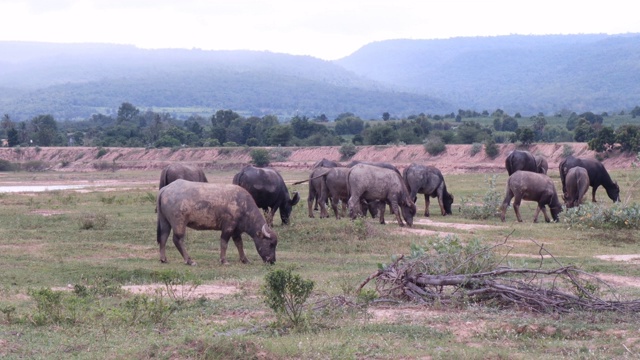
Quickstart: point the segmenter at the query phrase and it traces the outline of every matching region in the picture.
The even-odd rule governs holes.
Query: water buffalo
[[[615,202],[620,201],[619,196],[619,187],[616,182],[613,181],[602,163],[594,159],[583,159],[570,156],[560,162],[559,168],[563,194],[566,194],[566,177],[569,170],[574,167],[579,166],[585,168],[588,174],[590,185],[592,188],[592,201],[596,203],[596,198],[595,196],[597,188],[602,185],[605,189],[609,198]]]
[[[239,252],[241,262],[245,263],[249,262],[244,252],[241,234],[246,233],[252,237],[258,252],[264,262],[274,263],[276,259],[277,234],[266,224],[265,219],[249,193],[239,186],[226,184],[213,184],[194,182],[179,179],[159,190],[157,205],[158,210],[157,221],[157,241],[159,245],[160,259],[163,263],[167,262],[165,250],[169,234],[173,229],[173,241],[188,266],[196,264],[189,256],[184,245],[184,240],[187,227],[196,230],[221,230],[220,245],[220,263],[227,264],[226,252],[229,239],[232,238]]]
[[[424,194],[425,202],[425,216],[429,217],[429,208],[430,202],[429,197],[437,197],[442,215],[452,214],[451,208],[454,198],[447,190],[443,176],[440,170],[434,167],[413,163],[403,171],[403,177],[412,201],[416,202],[418,193]]]
[[[275,170],[271,168],[259,168],[252,166],[246,166],[238,173],[233,178],[233,184],[238,185],[246,189],[254,199],[258,207],[264,210],[267,215],[267,223],[272,226],[275,212],[279,210],[281,219],[283,225],[288,225],[293,206],[297,204],[300,198],[299,194],[296,191],[291,198],[281,175]]]
[[[589,179],[587,170],[582,167],[572,167],[567,173],[565,181],[566,183],[566,191],[564,194],[564,198],[567,208],[570,208],[578,206],[582,203],[582,199],[589,187]]]
[[[167,165],[161,172],[159,185],[159,189],[160,189],[178,179],[182,179],[190,181],[199,182],[208,182],[206,177],[202,169],[197,167],[192,166],[178,163]]]
[[[315,173],[315,169],[320,168],[328,168],[341,167],[342,165],[337,162],[323,158],[323,159],[315,163],[313,167],[314,170],[311,175],[310,178],[314,176],[313,173]],[[318,210],[319,206],[318,201],[320,194],[320,190],[319,186],[321,181],[315,181],[314,188],[314,192],[312,196],[311,187],[312,185],[310,181],[310,190],[308,200],[312,198],[314,202],[313,210]],[[309,217],[314,218],[313,214],[310,210]]]
[[[323,207],[327,200],[330,199],[331,206],[336,218],[339,219],[340,217],[338,210],[338,204],[342,202],[343,217],[349,197],[347,182],[347,176],[350,169],[343,167],[337,167],[329,170],[324,176],[323,185],[321,195],[321,207]],[[371,213],[374,214],[378,212],[376,211]]]
[[[507,157],[505,161],[505,166],[507,170],[509,176],[519,170],[537,172],[537,167],[536,160],[530,152],[526,151],[518,150],[513,150]]]
[[[330,168],[318,167],[314,168],[309,177],[309,190],[307,202],[308,206],[308,215],[310,218],[314,218],[314,207],[316,211],[319,204],[324,180],[322,175],[328,172]],[[324,203],[320,205],[321,213],[320,218],[328,217],[325,204]],[[313,206],[315,201],[315,207]]]
[[[543,174],[547,174],[548,168],[548,163],[545,157],[544,157],[540,155],[535,155],[534,157],[536,162],[536,166],[537,172]]]
[[[551,178],[544,174],[540,174],[526,171],[517,171],[509,177],[506,188],[506,194],[501,207],[501,220],[504,222],[507,207],[510,205],[511,199],[515,197],[513,207],[518,221],[522,223],[522,220],[519,209],[522,200],[535,201],[538,203],[533,221],[536,223],[541,210],[543,212],[546,222],[551,222],[546,211],[545,205],[549,206],[552,217],[554,221],[558,221],[558,214],[562,211],[562,207],[559,201],[555,187]]]
[[[323,159],[314,164],[313,168],[317,168],[321,167],[328,168],[341,167],[342,165],[337,162],[323,158]]]
[[[392,210],[396,217],[399,226],[404,226],[403,217],[408,226],[412,226],[414,217],[416,212],[416,207],[409,195],[408,191],[400,174],[392,170],[375,166],[363,164],[357,164],[350,169],[347,175],[348,190],[350,195],[348,202],[349,212],[352,219],[361,214],[361,199],[368,201],[379,201],[382,203],[389,203]],[[380,211],[380,223],[384,224],[384,211]]]

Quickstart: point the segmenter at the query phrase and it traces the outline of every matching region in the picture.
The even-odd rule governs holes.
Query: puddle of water
[[[87,187],[89,185],[35,185],[31,186],[0,186],[0,193],[6,193],[29,192],[42,192],[58,190],[79,189]]]

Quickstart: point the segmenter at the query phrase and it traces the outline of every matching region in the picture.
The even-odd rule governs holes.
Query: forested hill
[[[357,74],[407,91],[438,96],[464,109],[490,109],[501,108],[509,113],[520,112],[524,114],[548,113],[563,110],[604,112],[628,108],[637,105],[640,93],[640,34],[614,35],[592,35],[505,36],[491,37],[456,38],[445,40],[391,40],[368,44],[350,56],[336,62]]]
[[[0,41],[0,112],[20,121],[42,114],[52,114],[57,120],[86,118],[97,112],[113,114],[123,102],[129,102],[140,108],[167,111],[177,116],[212,113],[220,109],[230,109],[244,115],[273,114],[285,119],[295,114],[313,117],[324,114],[331,119],[348,111],[366,119],[379,119],[384,112],[400,117],[416,114],[444,114],[466,109],[492,111],[499,108],[511,113],[519,112],[525,115],[566,110],[599,112],[629,110],[638,104],[640,92],[640,33],[624,36],[589,35],[547,36],[511,36],[480,38],[457,38],[446,40],[394,40],[369,44],[350,56],[333,62],[302,56],[250,51],[216,51],[167,49],[163,50],[146,50],[127,45],[89,44],[61,44]]]

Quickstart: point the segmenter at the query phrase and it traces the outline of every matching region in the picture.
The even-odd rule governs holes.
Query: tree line
[[[297,115],[283,122],[274,115],[244,117],[232,110],[218,110],[209,118],[193,115],[185,120],[176,119],[168,113],[141,110],[131,103],[126,102],[121,104],[115,116],[96,114],[83,121],[56,121],[52,115],[39,115],[27,121],[13,122],[9,114],[5,114],[0,123],[0,138],[7,140],[5,146],[80,146],[160,148],[167,147],[272,146],[323,146],[352,145],[421,144],[436,140],[443,144],[463,144],[519,142],[523,144],[538,142],[588,142],[592,150],[601,151],[616,143],[620,144],[624,151],[640,152],[640,126],[629,123],[616,127],[603,125],[608,114],[581,113],[556,114],[549,118],[542,113],[526,118],[518,113],[511,115],[499,109],[492,112],[459,109],[457,113],[429,115],[423,113],[400,119],[393,118],[388,112],[382,113],[380,121],[364,120],[352,113],[341,113],[332,122],[324,115],[311,118]],[[629,114],[619,113],[634,119],[640,114],[640,107],[636,106]]]

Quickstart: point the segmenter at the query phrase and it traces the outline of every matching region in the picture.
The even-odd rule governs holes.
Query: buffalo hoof
[[[185,263],[186,265],[193,266],[197,266],[197,263],[193,261],[189,261]]]
[[[221,264],[224,265],[229,265],[229,262],[225,259],[226,260],[221,260]]]

